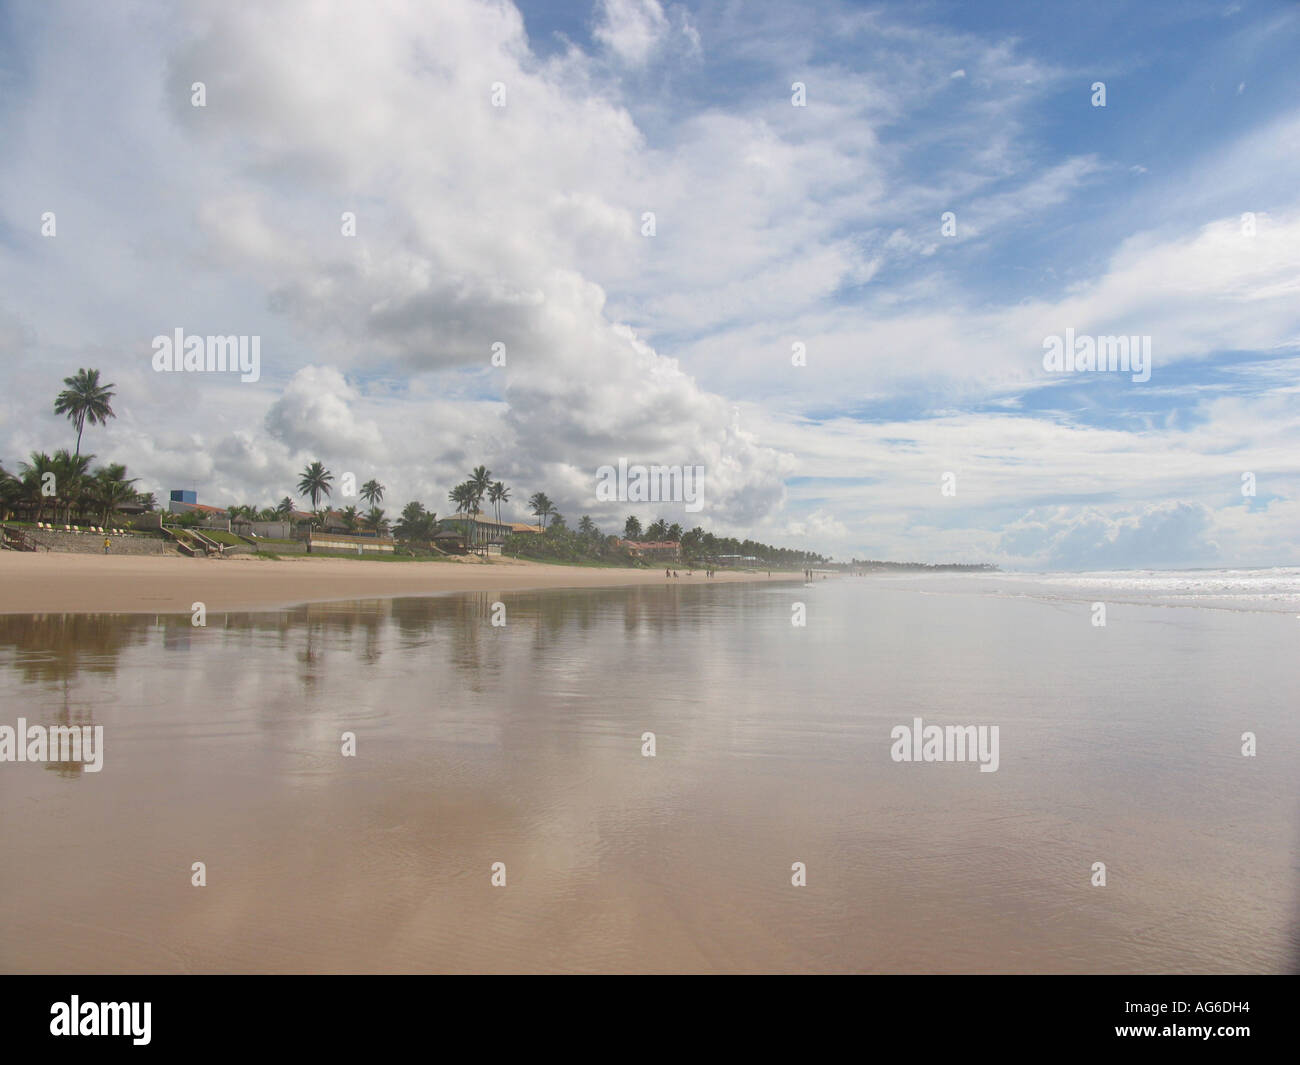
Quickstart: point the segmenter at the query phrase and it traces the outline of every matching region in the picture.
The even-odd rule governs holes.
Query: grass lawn
[[[195,530],[210,539],[218,543],[231,546],[247,546],[246,542],[235,534],[223,531],[198,529],[200,530]]]

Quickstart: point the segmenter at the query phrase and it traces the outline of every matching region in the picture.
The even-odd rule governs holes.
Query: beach
[[[1225,593],[1297,594],[1295,579],[1197,575],[1205,599],[1137,600],[1169,591],[1164,581],[927,576],[818,580],[665,580],[662,573],[516,567],[355,565],[344,560],[274,565],[221,563],[121,569],[119,596],[215,597],[220,580],[283,574],[262,597],[338,594],[338,583],[309,588],[297,575],[368,581],[483,581],[478,591],[216,612],[199,627],[183,612],[0,615],[0,726],[103,729],[96,765],[29,761],[0,766],[0,921],[0,971],[23,973],[581,972],[1284,973],[1300,960],[1297,666],[1295,615]],[[921,762],[897,758],[895,735],[938,725],[997,731],[996,757]],[[626,587],[541,587],[540,582],[615,579],[641,581]],[[51,588],[76,603],[78,582],[66,573]],[[1109,602],[1106,627],[1092,624],[1095,598]],[[509,577],[538,590],[499,591]]]
[[[660,585],[668,581],[679,584],[802,579],[798,574],[719,572],[707,579],[702,570],[677,569],[678,579],[666,578],[663,568],[632,569],[559,565],[503,558],[490,561],[382,562],[333,557],[306,557],[276,560],[236,556],[225,559],[197,559],[174,557],[78,555],[0,552],[0,614],[67,613],[115,613],[144,614],[190,612],[194,603],[202,602],[208,611],[269,609],[313,602],[480,591],[495,592]]]

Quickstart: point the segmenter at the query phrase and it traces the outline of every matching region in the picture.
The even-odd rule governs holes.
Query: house
[[[196,493],[192,491],[182,490],[171,490],[168,506],[169,512],[173,514],[182,514],[196,512],[206,519],[224,519],[229,517],[228,511],[223,508],[206,505],[198,504]]]
[[[647,561],[663,561],[670,562],[681,558],[680,543],[676,541],[656,541],[644,542],[621,540],[620,544],[628,549],[633,556]]]
[[[174,515],[196,514],[200,520],[200,527],[210,530],[230,530],[229,512],[223,508],[208,505],[198,504],[196,500],[196,492],[172,490],[168,504],[168,512]]]

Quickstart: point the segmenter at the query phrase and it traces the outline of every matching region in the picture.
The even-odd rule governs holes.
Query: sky
[[[87,429],[83,450],[126,465],[142,490],[196,489],[200,503],[269,505],[294,490],[308,461],[383,484],[390,515],[412,498],[449,514],[448,492],[480,462],[512,488],[509,517],[526,521],[528,494],[546,491],[572,526],[587,513],[608,533],[654,517],[835,557],[987,563],[1025,570],[1300,565],[1300,3],[904,3],[422,2],[116,3],[0,2],[0,462],[11,471],[33,451],[73,446],[76,432],[52,408],[64,377],[90,366],[115,386],[114,421]],[[620,461],[704,467],[703,508],[596,500],[597,469]],[[188,335],[260,337],[260,376],[155,371],[153,339],[180,329]],[[1045,366],[1045,348],[1068,335],[1147,338],[1150,375]]]

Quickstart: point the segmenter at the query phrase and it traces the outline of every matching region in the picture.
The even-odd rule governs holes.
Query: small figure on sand
[[[110,552],[111,543],[110,539],[106,537],[104,541],[103,546],[104,554],[109,554]]]

